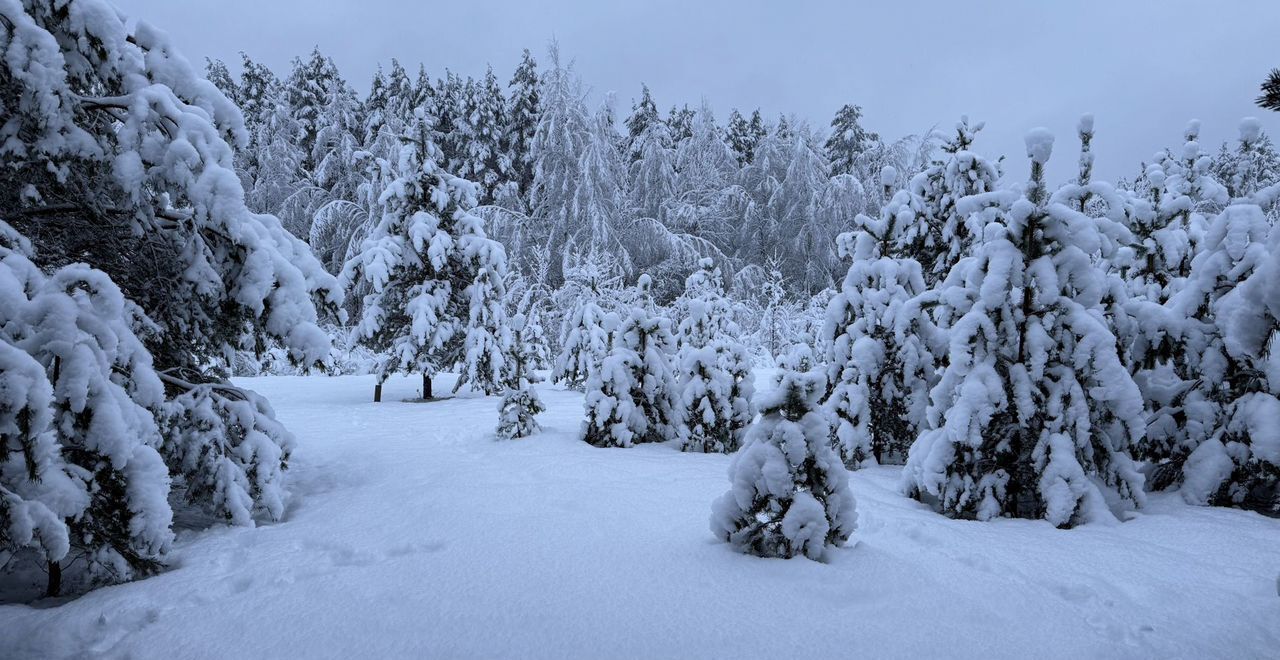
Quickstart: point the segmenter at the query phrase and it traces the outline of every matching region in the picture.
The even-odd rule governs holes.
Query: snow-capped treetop
[[[887,189],[891,189],[896,183],[898,176],[898,171],[893,165],[885,165],[880,172],[880,184]]]
[[[1027,154],[1032,161],[1042,165],[1047,162],[1052,152],[1054,138],[1051,132],[1046,128],[1036,128],[1031,130],[1025,135],[1024,140],[1026,144]]]
[[[1240,141],[1246,144],[1256,143],[1262,134],[1262,126],[1260,121],[1255,117],[1246,117],[1241,120],[1239,125]]]
[[[1081,116],[1077,124],[1077,132],[1084,134],[1084,133],[1091,134],[1094,132],[1094,115],[1091,113],[1086,113]]]

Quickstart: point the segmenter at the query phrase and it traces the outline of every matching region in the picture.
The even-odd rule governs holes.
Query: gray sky
[[[487,61],[505,83],[525,46],[540,56],[553,35],[593,92],[618,91],[620,115],[628,111],[642,81],[649,85],[663,111],[676,102],[696,105],[705,95],[723,121],[731,107],[760,108],[770,117],[787,111],[824,127],[841,103],[854,102],[864,106],[867,127],[889,137],[922,132],[934,125],[948,131],[962,113],[988,124],[974,148],[988,156],[1009,155],[1012,173],[1025,170],[1022,136],[1031,127],[1047,126],[1058,138],[1050,175],[1059,180],[1072,175],[1077,147],[1073,129],[1081,112],[1096,114],[1097,173],[1108,178],[1136,173],[1138,163],[1163,146],[1175,146],[1188,119],[1203,120],[1202,144],[1215,149],[1223,139],[1234,139],[1240,117],[1258,116],[1269,133],[1280,133],[1280,116],[1252,105],[1267,70],[1280,65],[1280,3],[1276,0],[1041,1],[938,0],[855,2],[792,0],[787,2],[664,0],[642,2],[478,0],[445,2],[398,0],[114,0],[124,11],[168,31],[188,58],[219,57],[235,67],[241,50],[286,74],[289,60],[318,44],[362,94],[377,63],[396,57],[412,70],[422,61],[435,78],[447,67],[465,75],[482,75]]]

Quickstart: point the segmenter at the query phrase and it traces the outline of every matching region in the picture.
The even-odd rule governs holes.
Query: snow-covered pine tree
[[[762,126],[752,125],[736,108],[731,111],[727,122],[725,140],[736,157],[740,168],[752,162],[755,150],[763,134],[756,129],[763,130]],[[752,117],[756,122],[760,121],[758,110]]]
[[[1276,286],[1280,283],[1280,265],[1276,264],[1280,235],[1256,204],[1240,203],[1229,206],[1215,218],[1195,259],[1186,286],[1169,303],[1177,315],[1186,319],[1176,357],[1182,374],[1186,374],[1186,391],[1182,396],[1179,423],[1165,444],[1166,460],[1181,468],[1181,494],[1190,503],[1243,506],[1271,513],[1280,512],[1280,435],[1276,435],[1280,408],[1273,376],[1278,327]]]
[[[463,80],[458,74],[446,69],[444,79],[438,80],[434,120],[431,124],[432,128],[432,137],[441,153],[440,165],[448,171],[455,172],[460,171],[464,165],[462,158],[464,151],[463,137],[466,131],[465,100],[466,86]]]
[[[676,334],[677,346],[682,352],[686,347],[699,348],[713,345],[722,339],[730,338],[736,339],[740,330],[733,320],[731,307],[725,296],[721,271],[710,258],[699,259],[698,268],[686,280],[685,290],[675,302],[674,311],[678,324]]]
[[[212,59],[205,57],[206,64],[204,75],[207,80],[212,83],[234,104],[238,107],[242,106],[243,100],[240,96],[239,85],[231,75],[225,63],[219,59]]]
[[[908,187],[912,217],[899,219],[895,244],[896,254],[914,259],[921,264],[927,285],[936,286],[959,260],[971,252],[993,207],[1006,203],[1005,195],[996,188],[1001,174],[997,166],[969,149],[978,133],[984,128],[984,122],[972,122],[965,116],[955,125],[955,134],[941,146],[946,156],[912,178]]]
[[[831,133],[824,145],[826,160],[830,163],[831,175],[852,174],[860,156],[879,141],[879,135],[866,129],[861,125],[862,113],[861,105],[845,104],[836,114],[831,123]]]
[[[582,389],[604,359],[610,348],[610,336],[604,325],[604,313],[600,304],[608,280],[591,260],[570,272],[570,283],[575,285],[572,311],[563,319],[559,341],[560,349],[551,376],[552,383],[560,383],[571,389]]]
[[[431,378],[437,373],[465,361],[467,374],[489,392],[493,383],[500,383],[505,321],[501,298],[506,257],[502,246],[486,237],[482,220],[470,212],[475,202],[475,185],[440,168],[441,152],[431,140],[431,129],[422,111],[418,111],[400,153],[396,177],[379,197],[380,217],[359,251],[344,267],[341,280],[348,286],[363,282],[372,290],[365,296],[362,317],[354,329],[354,337],[380,355],[374,370],[381,381],[395,372],[422,372],[424,399],[432,396]]]
[[[508,123],[507,143],[509,150],[508,156],[513,172],[513,179],[518,185],[520,198],[527,201],[533,187],[535,160],[531,148],[540,119],[540,83],[535,61],[528,49],[524,49],[521,61],[508,84],[509,94],[507,117]]]
[[[1242,119],[1239,126],[1239,139],[1234,150],[1223,144],[1219,152],[1213,159],[1209,172],[1214,179],[1226,187],[1231,199],[1244,199],[1261,189],[1280,181],[1280,159],[1269,136],[1263,131],[1261,123],[1257,118],[1249,117]]]
[[[82,486],[70,477],[51,427],[52,391],[44,367],[4,338],[0,338],[0,373],[4,383],[0,390],[0,467],[0,560],[11,569],[18,566],[25,552],[31,551],[39,565],[59,564],[70,550],[70,541],[65,519],[84,509],[87,498]],[[0,278],[9,279],[7,269],[0,264]],[[0,285],[8,293],[9,281]],[[6,294],[4,301],[6,305],[13,302]]]
[[[666,124],[662,121],[647,85],[642,83],[642,94],[640,100],[633,103],[632,113],[625,122],[628,130],[629,150],[629,155],[631,163],[643,156],[643,150],[647,146],[648,138],[644,137],[652,133],[657,125],[662,124],[664,129]],[[659,146],[666,148],[670,147],[668,131],[664,130],[660,133],[668,141]]]
[[[682,353],[680,368],[681,377],[680,398],[683,421],[680,428],[681,450],[708,453],[732,453],[738,449],[741,439],[733,430],[732,420],[734,413],[731,395],[732,377],[721,364],[721,356],[714,347],[690,348]]]
[[[680,107],[672,106],[665,121],[668,126],[668,130],[672,137],[674,147],[678,147],[683,142],[693,136],[694,130],[694,124],[696,112],[686,105]]]
[[[710,258],[699,261],[699,268],[687,278],[685,291],[675,304],[679,322],[677,335],[680,401],[686,426],[681,431],[682,448],[687,451],[733,451],[740,445],[744,429],[751,420],[753,387],[749,356],[739,340],[739,328],[732,318],[732,308],[724,294],[721,273]],[[716,358],[712,362],[704,353],[709,350]],[[716,415],[708,421],[708,415]]]
[[[237,95],[234,101],[243,113],[246,130],[249,135],[251,148],[256,140],[257,130],[266,116],[273,108],[282,91],[282,83],[270,68],[263,64],[252,60],[248,55],[241,53],[242,62],[241,73],[237,89]]]
[[[1180,295],[1191,273],[1191,265],[1211,222],[1203,214],[1222,207],[1227,197],[1226,190],[1209,175],[1210,160],[1201,154],[1198,142],[1199,122],[1191,121],[1185,132],[1181,158],[1162,151],[1138,182],[1146,187],[1146,199],[1135,202],[1129,223],[1134,235],[1133,257],[1122,272],[1128,291],[1127,313],[1134,323],[1128,345],[1130,368],[1146,400],[1148,423],[1145,440],[1133,449],[1134,456],[1147,462],[1147,488],[1160,491],[1181,484],[1186,457],[1209,432],[1202,424],[1213,417],[1213,404],[1204,401],[1196,382],[1200,379],[1199,352],[1185,345],[1212,336],[1212,325],[1203,328],[1187,319],[1197,314],[1179,309],[1171,302]]]
[[[67,520],[88,507],[88,493],[80,470],[65,463],[54,422],[54,393],[47,367],[18,345],[32,335],[31,318],[37,299],[46,289],[43,275],[29,259],[32,255],[30,242],[0,220],[0,451],[0,558],[10,571],[19,568],[30,552],[39,567],[47,566],[60,577],[61,562],[71,550]],[[56,595],[60,585],[51,573],[48,595]]]
[[[49,407],[24,423],[32,445],[45,433],[56,443],[53,455],[33,456],[32,472],[39,467],[49,471],[50,484],[27,489],[65,517],[70,546],[69,563],[82,566],[76,586],[124,581],[159,569],[172,541],[168,471],[156,448],[162,442],[153,412],[163,405],[164,389],[145,348],[132,329],[137,312],[105,274],[80,264],[64,266],[47,277],[14,246],[0,248],[0,268],[3,272],[4,310],[0,315],[4,345],[24,351],[40,368],[41,381],[30,381],[36,374],[28,369],[3,376],[4,388],[39,396]],[[56,596],[60,588],[62,565],[50,556],[48,593]],[[0,222],[0,233],[12,241],[17,232]],[[71,484],[59,468],[64,460]],[[40,397],[44,387],[52,397]]]
[[[667,318],[652,313],[643,306],[632,306],[623,318],[609,312],[602,327],[610,338],[608,353],[587,379],[585,407],[587,417],[582,430],[582,438],[593,445],[626,447],[645,442],[661,442],[675,439],[680,425],[678,391],[673,362],[674,344]]]
[[[533,387],[532,360],[539,350],[530,334],[531,329],[524,314],[517,313],[509,320],[513,339],[507,365],[507,388],[499,406],[499,421],[496,434],[499,439],[513,439],[527,437],[540,429],[535,417],[546,410]]]
[[[835,420],[832,440],[846,466],[855,468],[872,459],[877,463],[902,462],[910,445],[924,425],[929,392],[935,380],[934,358],[930,350],[935,334],[930,319],[915,298],[926,291],[920,264],[913,259],[892,257],[898,212],[904,208],[907,193],[900,192],[896,201],[885,207],[879,220],[859,215],[860,231],[839,236],[840,252],[852,263],[838,293],[831,299],[818,342],[831,391],[823,404]]]
[[[761,415],[748,431],[744,445],[734,457],[729,470],[731,489],[714,503],[710,527],[716,537],[731,544],[737,550],[759,556],[787,558],[802,554],[811,559],[820,559],[828,546],[843,546],[857,525],[856,503],[849,488],[847,473],[829,442],[829,428],[826,416],[819,409],[818,400],[826,386],[820,373],[783,372],[775,389],[760,396]]]
[[[247,209],[228,140],[243,148],[248,138],[240,112],[208,81],[201,79],[163,34],[143,22],[131,22],[101,0],[34,1],[0,7],[0,47],[10,54],[0,79],[0,92],[11,112],[0,154],[8,165],[0,176],[0,218],[34,240],[35,263],[50,274],[67,264],[87,262],[110,277],[126,301],[127,320],[100,325],[104,332],[114,327],[115,339],[102,341],[102,350],[135,357],[103,377],[102,391],[125,392],[120,408],[144,417],[126,432],[137,456],[158,424],[138,411],[160,413],[165,442],[157,442],[168,464],[175,494],[235,521],[244,520],[188,484],[211,480],[223,484],[258,476],[244,473],[243,451],[235,437],[209,451],[226,453],[198,466],[181,463],[184,393],[214,383],[210,396],[228,398],[243,392],[225,381],[226,361],[239,349],[262,349],[268,341],[279,342],[291,361],[306,367],[326,358],[330,340],[318,326],[318,310],[337,313],[342,291],[300,241],[285,231],[274,217],[253,214]],[[82,273],[57,282],[62,296],[75,299],[79,310],[115,310],[111,288],[99,275]],[[152,551],[163,546],[160,506],[138,507],[139,523],[125,526],[136,542],[130,549],[144,565]],[[126,347],[124,329],[137,333],[163,386],[161,406],[144,382],[143,354]],[[277,480],[249,489],[254,512],[270,509],[259,494],[284,485]],[[138,458],[137,478],[151,474],[150,461]],[[256,423],[272,423],[267,412],[255,411]],[[220,466],[216,476],[201,472],[210,463]],[[140,487],[130,497],[162,491]],[[63,348],[41,347],[50,357]]]
[[[311,173],[315,164],[311,157],[316,137],[323,127],[321,115],[329,91],[341,77],[335,64],[316,47],[306,59],[298,58],[293,60],[291,73],[284,82],[283,92],[290,116],[300,127],[297,145],[304,155],[302,170]]]
[[[1000,516],[1042,518],[1060,527],[1109,515],[1101,487],[1113,488],[1120,498],[1139,505],[1143,500],[1142,478],[1127,452],[1145,431],[1142,396],[1121,361],[1101,304],[1105,275],[1092,258],[1113,248],[1109,224],[1073,209],[1081,187],[1065,185],[1051,200],[1044,179],[1044,167],[1052,150],[1052,135],[1038,128],[1025,138],[1032,174],[1023,194],[998,223],[988,224],[978,250],[954,269],[937,292],[937,312],[949,331],[950,350],[946,367],[931,394],[927,430],[912,444],[903,478],[904,490],[911,496],[931,502],[947,516],[985,520]]]

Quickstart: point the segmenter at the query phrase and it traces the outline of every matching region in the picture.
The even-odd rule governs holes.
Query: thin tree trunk
[[[382,382],[375,383],[374,398],[373,398],[374,402],[381,402],[382,396]]]
[[[422,375],[422,384],[423,400],[429,400],[432,398],[432,379],[430,375],[424,372]]]
[[[54,561],[47,561],[48,571],[48,576],[46,592],[46,597],[56,597],[60,595],[62,578],[60,562]]]

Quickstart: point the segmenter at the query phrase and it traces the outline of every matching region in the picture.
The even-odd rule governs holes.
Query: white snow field
[[[272,377],[241,381],[266,395],[300,442],[290,473],[294,497],[284,522],[253,528],[223,528],[180,535],[171,571],[145,580],[101,589],[54,607],[45,604],[0,606],[0,658],[734,658],[939,657],[1026,658],[1276,658],[1280,652],[1280,521],[1237,510],[1185,506],[1177,495],[1153,495],[1147,508],[1123,523],[1059,530],[1040,520],[952,521],[897,493],[898,468],[873,468],[851,474],[860,515],[853,541],[820,563],[806,559],[768,560],[741,555],[713,539],[708,526],[712,500],[727,489],[728,456],[679,453],[672,445],[600,450],[576,440],[583,396],[541,384],[544,432],[520,441],[494,441],[497,399],[468,395],[441,402],[410,404],[418,378],[392,379],[380,404],[371,403],[372,377]],[[447,393],[452,379],[440,378],[436,390]]]

